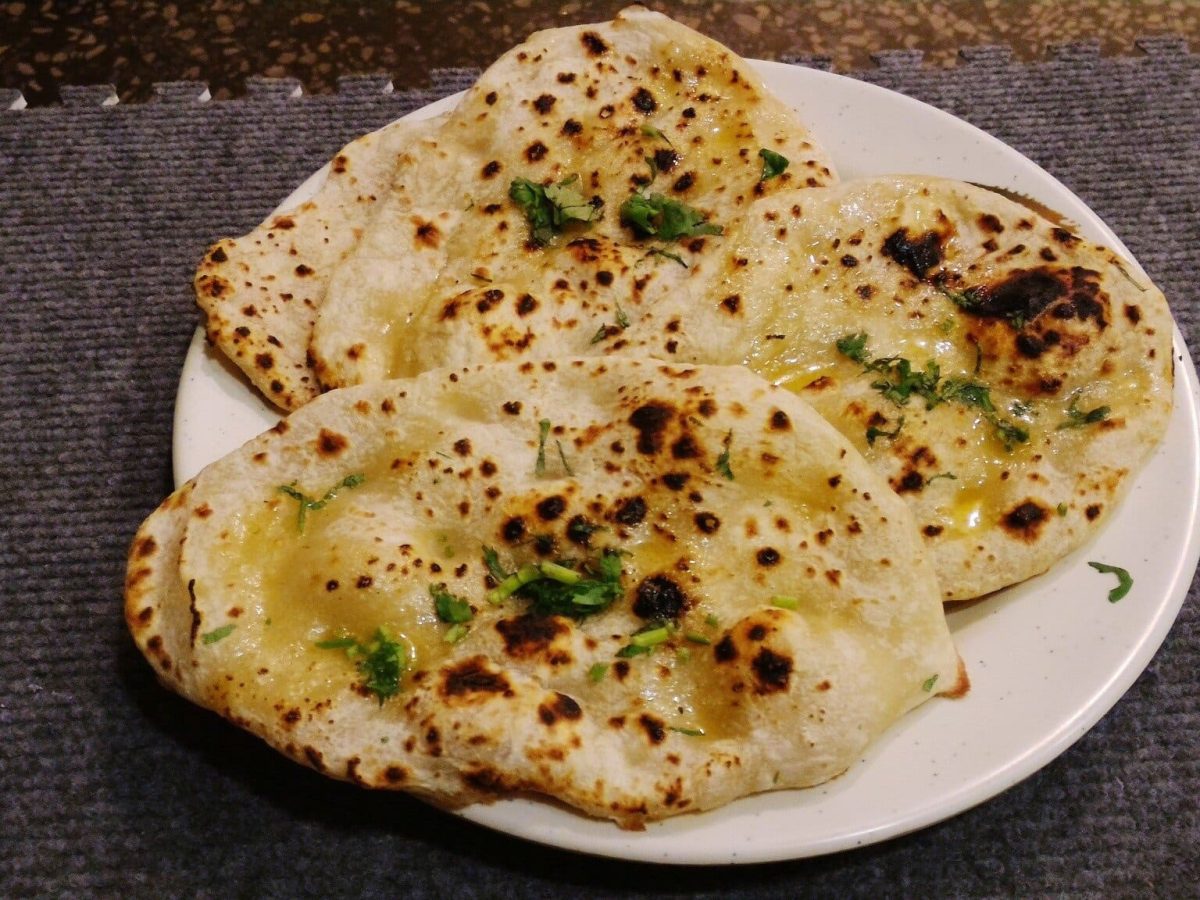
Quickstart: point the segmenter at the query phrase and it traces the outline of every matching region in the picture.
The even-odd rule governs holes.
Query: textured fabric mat
[[[662,868],[587,858],[494,834],[402,796],[365,793],[288,763],[257,741],[159,688],[125,631],[120,606],[126,546],[138,524],[170,489],[171,404],[187,343],[197,320],[190,293],[191,272],[208,241],[248,230],[347,140],[470,82],[473,72],[436,72],[432,91],[386,93],[379,79],[351,79],[335,97],[294,97],[295,83],[258,80],[245,100],[201,104],[201,84],[162,85],[156,103],[106,106],[107,87],[70,89],[61,108],[0,112],[0,425],[7,436],[0,487],[0,895],[143,896],[609,896],[633,892],[706,896],[1183,895],[1199,884],[1200,708],[1195,678],[1200,656],[1196,584],[1161,651],[1126,696],[1091,732],[1044,770],[979,808],[916,834],[826,858],[741,868]],[[915,53],[881,54],[877,70],[851,74],[933,103],[988,130],[1056,174],[1111,225],[1167,294],[1195,357],[1200,300],[1195,273],[1200,237],[1200,61],[1180,40],[1156,39],[1137,58],[1101,59],[1093,45],[1065,47],[1044,62],[1018,65],[1004,48],[970,49],[957,69],[925,69]],[[0,95],[1,111],[20,99]]]

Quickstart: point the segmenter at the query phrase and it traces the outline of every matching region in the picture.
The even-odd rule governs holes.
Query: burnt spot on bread
[[[553,616],[548,617],[526,614],[517,617],[499,620],[494,627],[504,640],[506,653],[515,659],[531,659],[540,656],[547,651],[559,636],[569,633],[569,628],[560,618]],[[555,654],[549,661],[553,663],[570,661]]]
[[[672,491],[680,491],[685,487],[690,478],[689,473],[677,472],[671,472],[665,474],[662,478],[663,484]]]
[[[1035,541],[1049,516],[1049,510],[1035,500],[1029,499],[1017,505],[1004,514],[1000,522],[1010,536],[1029,542]]]
[[[344,436],[328,429],[322,428],[319,433],[316,443],[316,449],[319,456],[325,458],[336,457],[346,450],[349,444],[348,439]]]
[[[739,654],[731,635],[726,634],[714,645],[713,652],[715,661],[719,663],[731,662],[737,659]]]
[[[756,560],[759,566],[764,567],[773,567],[779,563],[781,558],[780,554],[775,548],[769,547],[760,548],[756,553]]]
[[[537,162],[543,159],[549,151],[546,145],[542,141],[538,140],[532,143],[525,149],[524,154],[525,158],[530,162]]]
[[[537,309],[538,303],[536,299],[528,293],[524,293],[518,299],[516,303],[516,310],[519,316],[523,318]]]
[[[663,742],[666,737],[666,731],[664,721],[648,713],[644,713],[639,716],[638,722],[645,732],[651,744],[657,745]]]
[[[1085,516],[1089,521],[1093,521],[1100,516],[1102,509],[1102,504],[1089,504],[1085,510]]]
[[[533,105],[537,112],[543,115],[547,115],[556,103],[556,97],[547,93],[543,93],[533,101]]]
[[[634,614],[645,620],[674,620],[679,618],[690,605],[690,600],[680,586],[672,579],[664,575],[653,575],[643,580],[636,589],[633,610]]]
[[[678,193],[683,193],[690,189],[695,183],[695,173],[690,171],[680,176],[672,185],[672,190]]]
[[[943,526],[935,524],[930,524],[923,527],[922,532],[926,537],[933,538],[939,536],[944,530]]]
[[[977,224],[981,230],[993,234],[998,234],[1004,232],[1004,227],[1000,220],[994,215],[990,213],[982,213],[977,220]]]
[[[515,543],[520,541],[525,537],[526,531],[526,524],[522,516],[513,516],[504,523],[501,528],[501,534],[504,540],[509,543]]]
[[[227,261],[228,257],[223,247],[217,246],[209,253],[209,261],[216,263],[223,263]]]
[[[884,255],[901,265],[922,281],[929,271],[941,263],[944,237],[936,231],[928,231],[918,237],[910,237],[906,228],[900,228],[885,239],[881,248]]]
[[[418,218],[414,218],[415,234],[416,240],[418,244],[434,249],[440,245],[441,239],[441,232],[433,222],[428,221]]]
[[[659,171],[664,172],[668,172],[673,169],[679,160],[679,156],[674,150],[667,148],[661,148],[654,151],[653,157],[655,168]]]
[[[662,449],[663,434],[674,411],[673,407],[660,403],[647,403],[634,410],[629,419],[629,423],[638,431],[637,450],[644,455],[655,455]]]
[[[566,500],[561,496],[555,495],[542,499],[536,506],[536,511],[540,519],[544,521],[552,521],[560,517],[565,510],[566,506]]]
[[[502,404],[502,408],[505,413],[511,415],[519,415],[522,408],[522,403],[519,401],[507,401]]]
[[[644,87],[639,87],[632,96],[631,100],[635,108],[641,112],[647,114],[654,112],[658,105],[652,93]]]
[[[596,32],[588,31],[581,35],[580,40],[586,52],[591,56],[599,56],[608,51],[608,45]]]
[[[713,534],[720,528],[720,520],[714,513],[707,511],[700,511],[694,517],[694,522],[697,528],[702,532],[706,534]]]
[[[580,134],[583,129],[583,125],[578,121],[572,118],[570,118],[565,121],[559,132],[565,136],[574,136]]]
[[[645,518],[647,511],[645,500],[638,495],[621,500],[613,516],[614,520],[624,526],[634,526],[641,523]]]
[[[791,424],[790,419],[784,410],[776,409],[771,413],[770,424],[770,429],[777,431],[787,431],[791,430]]]
[[[926,480],[920,471],[909,467],[900,477],[889,479],[889,483],[895,492],[899,494],[919,492],[925,487]]]
[[[740,295],[734,294],[728,296],[721,301],[721,305],[728,313],[735,314],[740,310],[741,302]]]
[[[673,458],[680,460],[697,458],[701,455],[701,451],[694,438],[689,434],[683,436],[674,442],[671,447],[671,451]]]
[[[541,721],[548,726],[552,726],[560,720],[574,721],[582,717],[582,709],[574,699],[564,693],[556,692],[553,700],[540,704],[538,708],[538,714]]]
[[[496,175],[501,171],[502,165],[498,160],[493,160],[485,164],[481,171],[482,177],[486,179],[490,179]]]
[[[755,677],[755,690],[757,694],[768,694],[787,690],[793,663],[791,658],[775,652],[763,646],[751,661],[751,667]]]

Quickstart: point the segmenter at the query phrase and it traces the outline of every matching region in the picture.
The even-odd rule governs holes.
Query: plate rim
[[[756,852],[708,852],[689,842],[686,828],[680,846],[665,854],[658,843],[671,843],[678,835],[656,841],[653,832],[680,821],[702,822],[730,807],[654,823],[643,833],[622,832],[616,826],[534,798],[516,798],[461,808],[455,815],[506,835],[596,856],[634,861],[680,864],[747,864],[818,856],[889,840],[933,825],[963,813],[995,797],[1039,771],[1074,745],[1117,704],[1154,658],[1178,616],[1200,557],[1200,491],[1193,487],[1186,533],[1180,544],[1168,582],[1171,589],[1145,624],[1146,631],[1121,663],[1093,693],[1092,700],[1061,721],[1028,752],[972,782],[962,784],[918,807],[857,832],[830,835],[795,848],[776,844]],[[1144,274],[1139,263],[1112,229],[1082,200],[1052,174],[998,138],[944,110],[897,91],[845,75],[782,62],[747,59],[775,94],[774,80],[792,80],[860,95],[936,118],[947,127],[965,131],[974,141],[1019,164],[1088,213],[1080,227],[1121,254]],[[187,450],[189,387],[220,354],[207,347],[202,324],[193,334],[176,392],[171,455],[177,487],[198,468]],[[1178,325],[1173,326],[1173,351],[1176,360],[1172,427],[1184,427],[1194,458],[1200,449],[1200,382]],[[561,811],[571,821],[603,825],[621,840],[598,847],[566,839],[569,835],[551,828],[519,828],[523,804]],[[328,163],[309,176],[277,206],[275,215],[295,206],[318,190],[329,169]],[[401,120],[422,120],[454,107],[465,92],[459,92],[406,114]],[[733,808],[765,797],[810,796],[822,786],[761,794],[735,801]],[[1080,557],[1111,527],[1111,523],[1069,556]],[[915,716],[911,712],[887,731],[892,736]],[[259,398],[265,413],[280,418],[283,414]],[[1113,516],[1131,502],[1133,484]],[[814,137],[824,147],[820,134],[813,128]],[[1060,569],[1065,561],[1059,560],[1050,572]],[[1154,460],[1146,463],[1135,484]],[[836,164],[841,167],[836,153],[830,150]],[[807,126],[804,111],[796,110]],[[257,393],[242,379],[246,390]]]

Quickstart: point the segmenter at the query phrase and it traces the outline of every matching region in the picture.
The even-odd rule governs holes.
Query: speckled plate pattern
[[[1113,706],[1152,659],[1180,609],[1200,554],[1200,391],[1193,363],[1177,331],[1175,407],[1167,435],[1103,532],[1043,575],[948,611],[950,626],[972,679],[972,690],[962,701],[934,699],[896,723],[847,773],[818,788],[762,794],[711,812],[677,817],[634,834],[547,802],[518,798],[466,809],[460,814],[482,825],[546,844],[616,858],[677,863],[747,863],[817,855],[877,842],[946,819],[994,796],[1046,765],[1073,744]],[[1016,190],[1067,216],[1085,236],[1131,257],[1116,235],[1077,197],[1030,160],[973,126],[910,98],[842,76],[775,63],[754,62],[770,88],[793,107],[835,159],[843,178],[890,173],[925,173]],[[177,397],[174,448],[175,478],[179,483],[276,421],[278,416],[197,333],[188,352]],[[1116,604],[1107,599],[1116,579],[1088,567],[1089,560],[1125,567],[1135,580],[1131,592]],[[325,175],[318,171],[281,205],[280,212],[311,196]],[[455,103],[449,98],[413,115],[434,115]]]

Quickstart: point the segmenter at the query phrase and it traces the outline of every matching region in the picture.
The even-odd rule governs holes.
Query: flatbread
[[[324,182],[314,197],[294,209],[271,215],[254,231],[240,238],[219,240],[207,250],[193,281],[197,302],[204,314],[207,339],[240,367],[254,386],[269,400],[284,409],[294,409],[321,393],[307,356],[314,321],[334,266],[349,252],[390,188],[391,180],[411,144],[423,134],[438,127],[439,119],[422,121],[402,120],[359,138],[342,149],[330,162]]]
[[[312,349],[318,376],[325,386],[336,387],[416,374],[434,366],[519,357],[533,345],[539,357],[586,352],[590,342],[652,305],[684,279],[693,258],[720,253],[727,242],[720,235],[697,233],[686,239],[638,239],[619,211],[636,191],[688,205],[715,230],[734,221],[755,198],[798,187],[834,184],[833,165],[791,109],[769,94],[752,68],[727,48],[663,16],[637,7],[622,12],[613,22],[540,31],[498,59],[467,94],[440,131],[424,140],[358,247],[335,271],[313,333]],[[571,221],[547,242],[535,243],[525,212],[509,195],[518,179],[552,187],[570,179],[582,202],[597,204],[592,222]],[[783,173],[764,181],[764,149],[789,161]],[[420,335],[445,324],[444,346],[426,346]],[[482,332],[471,326],[483,311],[489,315]]]
[[[1172,320],[1164,295],[1133,264],[989,190],[936,177],[867,178],[827,190],[766,198],[729,235],[744,251],[743,261],[696,272],[692,287],[666,299],[626,333],[627,351],[687,362],[739,363],[798,392],[854,443],[911,506],[948,600],[974,597],[1039,574],[1098,530],[1164,433],[1172,407]],[[916,375],[936,364],[938,378],[928,400],[917,386],[903,401],[898,370],[880,371],[887,357],[905,358]],[[862,363],[837,350],[838,340],[864,335]],[[994,410],[982,407],[983,387]]]
[[[709,809],[754,792],[819,784],[845,770],[887,726],[932,695],[964,692],[967,683],[945,623],[934,573],[924,556],[908,509],[841,436],[798,398],[739,367],[684,367],[625,359],[580,359],[462,369],[329,392],[188,482],[147,519],[131,545],[125,613],[134,638],[167,686],[256,734],[301,764],[364,786],[405,790],[450,807],[524,791],[545,795],[627,827],[688,811]],[[554,560],[587,577],[599,559],[619,567],[618,597],[599,613],[579,619],[542,609],[515,593],[495,605],[487,597],[505,574]],[[372,666],[347,656],[346,643],[365,651],[380,627],[412,660],[393,695]],[[469,621],[445,624],[431,595],[441,590],[474,609]],[[489,544],[504,571],[492,576],[482,557]],[[300,519],[300,497],[313,501]]]

